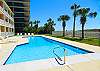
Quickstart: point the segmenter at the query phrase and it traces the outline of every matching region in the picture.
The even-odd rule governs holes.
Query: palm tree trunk
[[[62,24],[63,28],[63,38],[65,35],[65,30],[66,22],[64,20]]]
[[[74,16],[74,20],[73,27],[73,37],[75,37],[75,24],[76,16]]]
[[[65,27],[63,27],[63,38],[65,35]]]
[[[84,39],[84,24],[82,24],[82,39]]]
[[[36,25],[36,34],[38,34],[38,22]]]
[[[51,26],[51,32],[50,32],[52,36],[52,24]]]

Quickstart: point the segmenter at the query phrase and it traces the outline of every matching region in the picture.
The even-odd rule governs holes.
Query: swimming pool
[[[36,36],[32,37],[28,37],[29,43],[21,45],[16,46],[16,47],[9,57],[5,63],[6,64],[10,64],[22,62],[30,61],[35,60],[46,59],[50,58],[54,58],[55,56],[53,53],[53,49],[57,47],[62,47],[60,48],[55,51],[58,55],[62,57],[64,54],[63,49],[61,48],[65,48],[67,52],[66,56],[68,56],[80,54],[86,54],[90,52],[91,51],[84,50],[73,46],[62,43],[54,40],[39,36]]]

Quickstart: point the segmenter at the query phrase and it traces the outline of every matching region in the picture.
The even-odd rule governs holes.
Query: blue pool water
[[[28,44],[18,45],[14,50],[8,59],[7,58],[6,64],[11,64],[15,63],[28,61],[35,60],[46,59],[50,58],[54,58],[55,56],[53,53],[53,49],[56,47],[62,47],[60,48],[55,50],[55,51],[58,55],[62,57],[64,54],[63,49],[61,48],[65,48],[67,52],[66,56],[74,55],[79,54],[85,54],[89,52],[86,51],[81,49],[75,48],[75,47],[64,44],[50,39],[38,36],[33,36],[35,37],[28,37],[29,41],[29,43]]]

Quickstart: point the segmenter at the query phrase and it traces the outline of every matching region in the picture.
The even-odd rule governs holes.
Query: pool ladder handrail
[[[58,57],[56,58],[55,59],[59,65],[63,65],[66,63],[66,49],[62,47],[56,47],[53,49],[53,52],[55,55],[56,56]],[[58,48],[63,48],[64,52],[64,61],[61,59],[62,58],[55,53],[55,49],[57,49]],[[61,62],[62,61],[64,62],[61,64],[58,60],[58,58]]]

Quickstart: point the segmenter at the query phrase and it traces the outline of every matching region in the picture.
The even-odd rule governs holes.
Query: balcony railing
[[[9,23],[1,19],[0,20],[0,25],[7,27],[14,28],[14,24]]]
[[[11,17],[0,5],[0,10],[2,13],[3,14],[13,21],[14,21],[13,17]]]
[[[15,35],[14,34],[14,32],[0,32],[0,36],[4,37],[5,38],[11,36]]]
[[[21,2],[30,2],[30,0],[8,0],[8,2],[16,2],[14,1]]]

